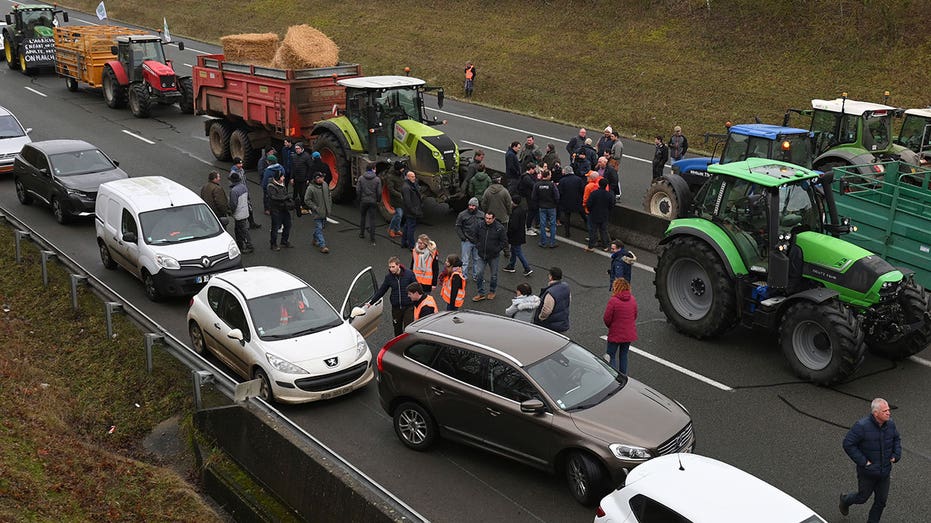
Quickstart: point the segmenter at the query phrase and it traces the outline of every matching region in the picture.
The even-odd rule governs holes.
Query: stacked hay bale
[[[221,37],[225,58],[229,62],[268,67],[272,66],[279,44],[279,36],[274,33],[251,33],[247,34],[230,35]]]
[[[320,31],[306,24],[289,27],[284,40],[280,43],[277,35],[273,33],[227,35],[221,38],[226,60],[231,62],[283,69],[302,69],[334,66],[338,64],[338,47],[333,41]]]

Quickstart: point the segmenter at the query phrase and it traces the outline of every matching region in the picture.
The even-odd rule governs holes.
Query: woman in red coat
[[[612,295],[605,310],[603,320],[608,329],[606,353],[610,356],[609,365],[626,375],[628,366],[628,356],[630,343],[637,340],[636,324],[637,312],[637,303],[630,290],[630,283],[625,278],[616,278],[612,286]]]

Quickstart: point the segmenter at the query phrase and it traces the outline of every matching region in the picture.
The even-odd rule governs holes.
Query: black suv
[[[22,204],[29,205],[35,200],[39,200],[50,206],[57,221],[63,224],[76,217],[89,217],[94,215],[97,190],[102,183],[129,177],[124,171],[118,168],[118,164],[93,145],[81,140],[50,140],[26,144],[14,159],[13,172],[17,197]]]
[[[564,336],[541,327],[505,317],[473,311],[456,311],[430,315],[408,326],[404,333],[388,342],[377,355],[378,384],[381,406],[393,419],[396,435],[407,447],[425,451],[441,436],[478,447],[545,470],[565,473],[572,495],[581,503],[592,506],[611,489],[623,483],[629,469],[653,457],[678,452],[690,452],[694,446],[691,418],[683,406],[649,387],[614,370],[604,360]]]

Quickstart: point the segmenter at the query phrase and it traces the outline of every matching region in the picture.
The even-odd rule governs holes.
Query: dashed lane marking
[[[631,346],[630,351],[661,364],[686,375],[723,391],[731,392],[735,389],[729,386],[669,361],[649,353],[641,349]],[[599,338],[606,341],[608,336],[604,335]]]
[[[475,146],[475,147],[479,147],[485,150],[488,150],[503,154],[505,154],[506,151],[498,149],[485,145],[465,140],[459,140],[463,143]]]
[[[34,93],[42,97],[47,97],[47,95],[37,90],[27,86],[24,86],[24,90],[25,89]]]
[[[135,138],[151,145],[155,145],[155,142],[143,137],[139,135],[124,129],[122,132]]]

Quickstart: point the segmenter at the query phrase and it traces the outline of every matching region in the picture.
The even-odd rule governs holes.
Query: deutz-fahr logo
[[[839,275],[832,271],[828,271],[818,267],[811,267],[810,272],[812,275],[825,280],[836,281],[839,279]]]

